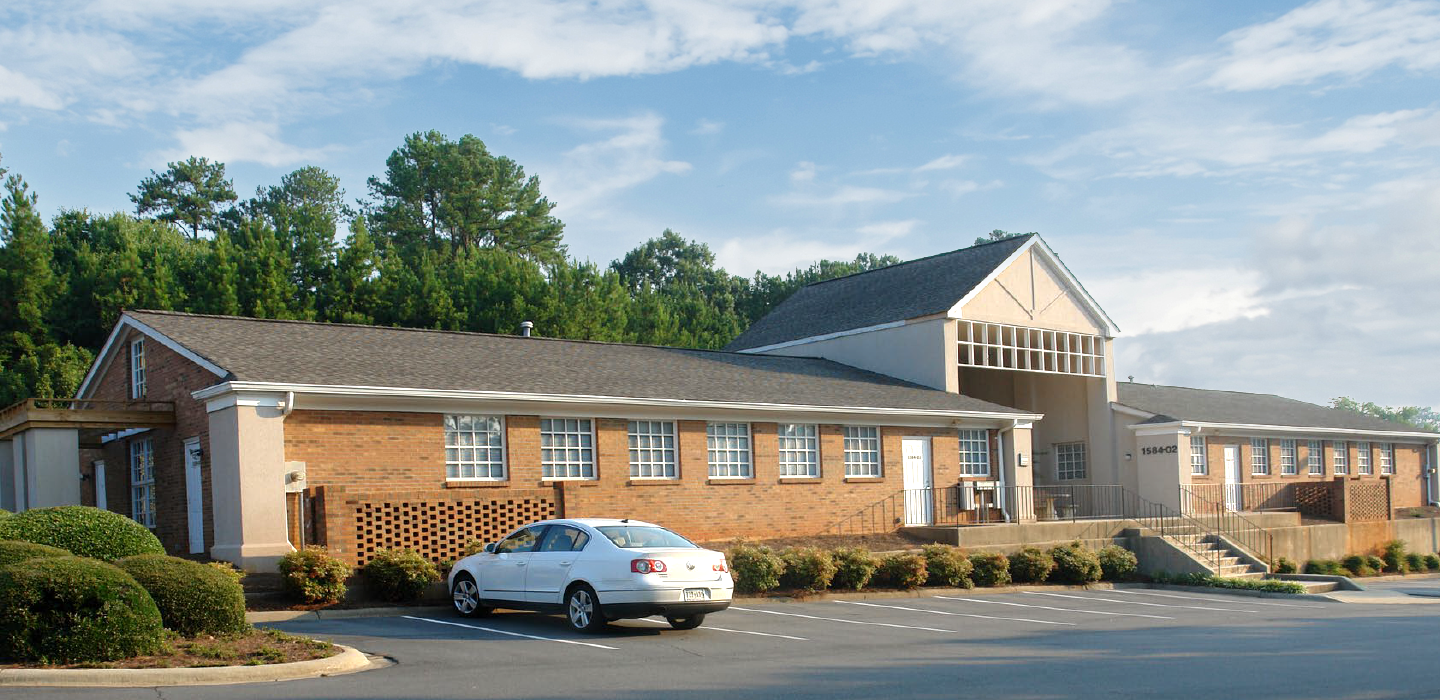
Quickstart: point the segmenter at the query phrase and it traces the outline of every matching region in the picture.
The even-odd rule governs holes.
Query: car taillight
[[[723,573],[727,571],[727,567],[725,562],[721,561],[720,563],[717,563],[712,566],[712,571]]]
[[[667,570],[666,564],[662,560],[648,559],[634,559],[631,564],[631,569],[633,573],[645,574],[654,573],[661,573]]]

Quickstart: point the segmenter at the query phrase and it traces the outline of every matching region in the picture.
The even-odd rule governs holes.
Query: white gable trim
[[[756,354],[778,349],[828,340],[841,337],[855,335],[898,327],[906,325],[907,321],[896,321],[859,328],[835,332],[752,348],[736,351],[743,354]]]
[[[947,314],[949,318],[959,319],[964,318],[962,313],[963,307],[977,296],[987,287],[997,279],[999,275],[1020,259],[1026,251],[1033,249],[1042,253],[1046,261],[1061,274],[1071,289],[1077,292],[1087,309],[1105,328],[1105,337],[1113,337],[1120,332],[1118,326],[1073,275],[1054,252],[1039,235],[1035,235],[992,271],[963,298],[951,307]]]
[[[1367,430],[1318,427],[1306,427],[1251,424],[1221,423],[1196,421],[1175,421],[1166,423],[1152,424],[1141,423],[1126,426],[1139,434],[1178,430],[1183,428],[1203,430],[1208,433],[1219,431],[1234,432],[1259,436],[1284,436],[1289,435],[1378,437],[1402,439],[1406,442],[1440,442],[1440,434],[1420,432]]]
[[[166,347],[219,377],[226,377],[229,372],[197,354],[162,333],[130,316],[126,313],[121,316],[81,384],[76,394],[77,398],[88,398],[87,393],[91,388],[91,384],[97,377],[101,367],[107,364],[120,347],[116,343],[122,335],[125,328],[132,328],[153,339]],[[129,395],[127,378],[127,398]]]

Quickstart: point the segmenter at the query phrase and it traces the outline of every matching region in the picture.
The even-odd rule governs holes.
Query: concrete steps
[[[1166,533],[1166,539],[1170,540],[1178,547],[1190,553],[1215,575],[1230,578],[1243,578],[1256,579],[1263,578],[1269,571],[1264,567],[1248,563],[1246,558],[1212,534],[1196,532],[1192,529],[1188,532],[1183,530],[1176,534]]]

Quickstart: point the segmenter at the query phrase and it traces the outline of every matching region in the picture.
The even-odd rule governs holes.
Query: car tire
[[[598,633],[606,628],[607,622],[597,596],[590,586],[582,584],[571,589],[566,597],[565,611],[567,620],[575,630],[585,633]]]
[[[701,626],[705,618],[705,614],[700,613],[681,617],[667,616],[667,620],[673,629],[680,630],[690,630]]]
[[[456,613],[463,617],[484,617],[489,615],[493,609],[482,604],[479,597],[479,589],[473,577],[468,573],[462,572],[455,577],[452,589],[452,603]]]

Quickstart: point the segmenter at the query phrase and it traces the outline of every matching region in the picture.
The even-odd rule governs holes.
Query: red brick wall
[[[1191,475],[1192,484],[1224,484],[1224,445],[1236,445],[1240,447],[1240,461],[1241,483],[1284,483],[1329,481],[1335,478],[1333,460],[1333,440],[1322,440],[1322,456],[1323,474],[1309,475],[1307,459],[1309,454],[1308,439],[1297,439],[1297,475],[1281,475],[1281,438],[1269,438],[1270,471],[1268,475],[1251,474],[1252,449],[1249,437],[1207,436],[1207,449],[1208,475]],[[1404,508],[1424,505],[1422,462],[1422,447],[1417,444],[1393,444],[1395,457],[1395,474],[1390,477],[1392,508]],[[1370,441],[1372,474],[1364,475],[1359,473],[1356,440],[1347,441],[1348,479],[1374,482],[1382,477],[1379,457],[1381,442]]]

